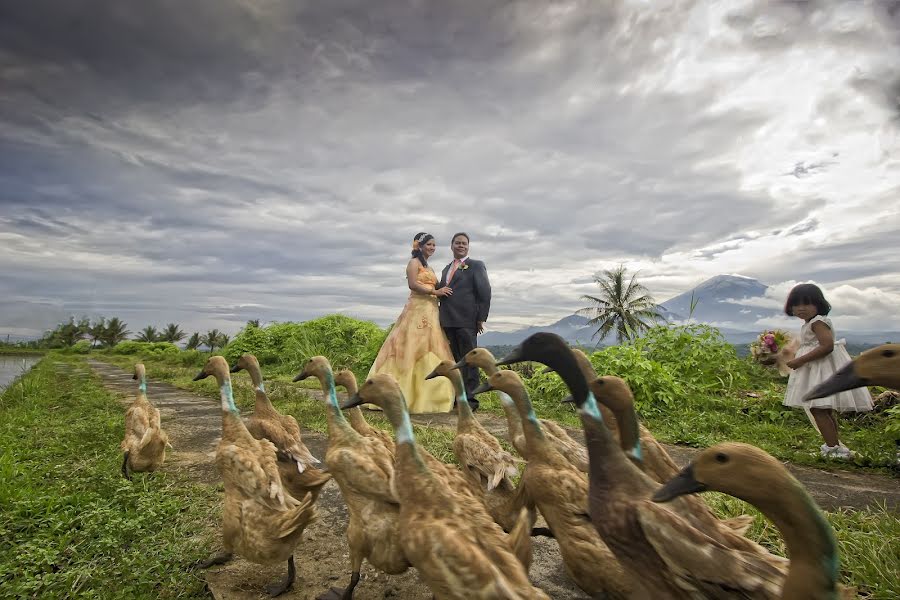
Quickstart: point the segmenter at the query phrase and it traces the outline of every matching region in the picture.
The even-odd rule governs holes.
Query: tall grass
[[[193,485],[172,473],[136,474],[133,482],[124,481],[119,472],[121,456],[117,446],[122,436],[123,409],[78,360],[53,353],[0,396],[0,550],[0,596],[22,598],[208,598],[203,579],[188,567],[208,552],[218,513],[216,493],[207,487]],[[53,363],[64,360],[64,369]]]

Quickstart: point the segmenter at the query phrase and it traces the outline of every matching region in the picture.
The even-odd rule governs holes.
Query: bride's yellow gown
[[[440,325],[437,297],[411,291],[409,299],[380,350],[367,377],[383,373],[390,374],[398,381],[410,413],[424,413],[447,412],[453,407],[454,391],[451,383],[446,377],[439,377],[429,380],[424,379],[442,360],[454,361],[447,339]],[[435,286],[439,280],[431,269],[420,265],[416,280],[422,284]]]

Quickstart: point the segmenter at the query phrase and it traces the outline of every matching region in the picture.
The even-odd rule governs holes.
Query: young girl
[[[871,411],[873,407],[871,396],[865,387],[849,390],[830,396],[805,402],[803,396],[815,386],[829,378],[832,374],[851,360],[844,346],[844,340],[835,341],[832,323],[827,316],[831,309],[820,288],[813,284],[801,284],[794,287],[789,294],[785,306],[786,315],[799,317],[805,321],[801,329],[800,345],[795,358],[786,364],[793,370],[790,375],[784,404],[793,407],[808,407],[825,442],[821,447],[821,456],[845,459],[851,458],[851,451],[839,441],[837,419],[834,411],[851,412]]]

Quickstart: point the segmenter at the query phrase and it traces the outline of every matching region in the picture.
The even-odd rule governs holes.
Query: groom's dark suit
[[[442,270],[441,278],[438,288],[449,286],[453,291],[452,296],[441,297],[439,312],[441,325],[447,336],[454,357],[458,362],[468,352],[476,347],[478,323],[487,320],[490,307],[491,289],[485,265],[482,261],[466,258],[462,264],[457,268],[449,282],[447,280],[453,266],[453,261]],[[477,408],[478,402],[472,393],[479,384],[479,376],[477,368],[465,366],[462,370],[467,396],[471,404]]]

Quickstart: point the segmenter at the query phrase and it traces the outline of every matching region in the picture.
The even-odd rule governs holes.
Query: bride
[[[442,377],[426,380],[426,376],[443,360],[453,360],[448,341],[440,325],[438,309],[438,298],[453,295],[450,286],[436,289],[438,278],[426,261],[435,253],[436,243],[434,237],[422,231],[413,239],[412,256],[406,267],[407,281],[411,292],[407,302],[380,350],[367,377],[382,373],[389,373],[398,381],[410,413],[448,412],[453,406],[454,391],[449,379]]]

